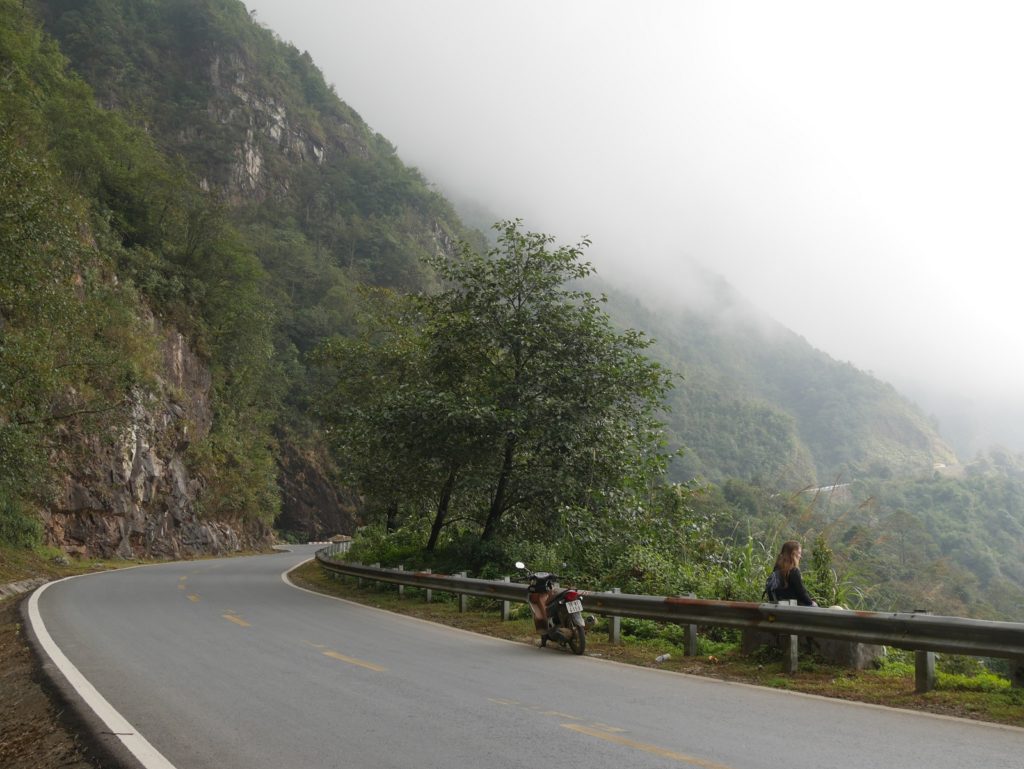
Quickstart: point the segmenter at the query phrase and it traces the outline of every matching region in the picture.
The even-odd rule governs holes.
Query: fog
[[[1024,252],[1024,111],[1018,80],[1024,69],[1024,11],[1016,3],[868,2],[597,2],[590,0],[487,2],[476,0],[248,0],[256,20],[313,57],[339,95],[445,193],[573,243],[585,234],[594,241],[589,253],[601,275],[652,297],[683,301],[697,291],[690,263],[719,274],[760,309],[826,352],[890,382],[938,417],[943,431],[964,452],[996,441],[1024,451],[1024,357],[1018,335],[1024,327],[1020,258]]]

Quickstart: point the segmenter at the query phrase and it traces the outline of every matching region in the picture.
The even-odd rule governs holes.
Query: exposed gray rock
[[[864,670],[874,665],[875,661],[886,656],[885,646],[816,638],[801,638],[801,652],[809,651],[819,654],[825,661],[857,670]],[[783,641],[787,636],[750,629],[743,629],[742,634],[741,649],[744,654],[751,654],[762,646],[781,648]]]
[[[77,556],[117,557],[130,560],[141,557],[183,557],[202,554],[217,554],[266,547],[272,534],[266,526],[200,520],[197,502],[205,484],[191,473],[183,455],[191,442],[208,434],[213,420],[210,404],[211,374],[178,331],[162,327],[152,318],[153,331],[162,341],[162,380],[157,392],[133,391],[129,420],[120,434],[105,443],[94,435],[84,440],[88,445],[68,448],[74,456],[65,463],[72,467],[56,504],[42,512],[47,542]]]
[[[360,499],[340,492],[327,476],[329,461],[325,453],[308,449],[301,451],[284,436],[279,436],[279,484],[281,489],[282,507],[277,523],[279,529],[315,540],[341,532],[351,532],[355,530],[360,508]]]

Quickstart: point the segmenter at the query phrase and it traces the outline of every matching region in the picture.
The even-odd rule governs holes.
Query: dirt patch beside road
[[[0,765],[6,769],[102,769],[100,765],[62,721],[62,712],[44,688],[40,671],[25,636],[19,605],[26,597],[0,600]]]

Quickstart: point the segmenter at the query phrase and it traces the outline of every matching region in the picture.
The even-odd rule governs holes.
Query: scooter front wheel
[[[570,647],[574,654],[579,655],[584,654],[586,643],[586,632],[584,626],[573,626],[573,633],[568,642]]]

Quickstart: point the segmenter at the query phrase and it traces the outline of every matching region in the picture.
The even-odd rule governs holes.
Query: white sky
[[[693,260],[720,274],[763,310],[825,351],[897,385],[940,416],[946,429],[983,412],[998,412],[983,434],[1024,451],[1024,306],[1020,298],[1024,233],[1024,4],[1009,2],[727,2],[553,0],[246,0],[256,19],[311,55],[342,99],[398,148],[399,156],[445,188],[476,199],[500,218],[524,217],[527,226],[572,242],[587,234],[595,242],[589,254],[607,279],[641,279],[652,291],[683,296],[688,288],[685,260]]]

